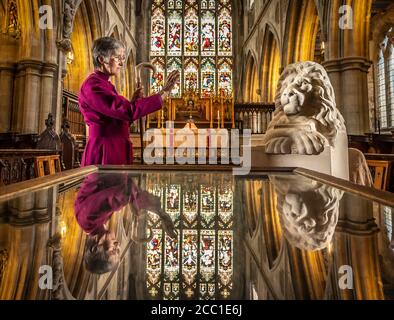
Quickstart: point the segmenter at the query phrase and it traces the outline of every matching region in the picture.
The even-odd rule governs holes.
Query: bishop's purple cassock
[[[79,103],[80,109],[89,128],[89,137],[82,158],[81,166],[110,164],[117,165],[127,165],[133,163],[132,146],[129,136],[129,128],[132,122],[160,109],[161,109],[163,101],[159,94],[150,97],[138,99],[135,103],[131,103],[130,101],[118,94],[114,86],[109,81],[109,76],[97,70],[83,82],[79,95]]]

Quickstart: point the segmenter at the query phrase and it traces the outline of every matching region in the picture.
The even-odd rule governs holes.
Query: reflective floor
[[[394,299],[394,242],[392,232],[394,209],[295,174],[261,174],[237,178],[228,173],[153,172],[149,173],[119,172],[92,173],[67,184],[58,185],[0,203],[0,299],[254,299]]]

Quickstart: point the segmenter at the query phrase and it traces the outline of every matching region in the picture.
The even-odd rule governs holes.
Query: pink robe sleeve
[[[139,119],[151,113],[161,109],[161,108],[163,101],[161,95],[157,94],[146,98],[143,98],[139,99],[135,102],[134,107],[132,112],[133,116],[133,120],[132,121]]]
[[[131,122],[136,120],[151,113],[161,109],[162,105],[162,99],[160,95],[155,95],[150,97],[139,99],[134,104],[122,96],[117,94],[115,91],[108,90],[107,88],[103,87],[101,83],[92,81],[89,85],[91,86],[87,93],[85,93],[89,107],[97,112],[109,117],[125,121],[129,121]]]

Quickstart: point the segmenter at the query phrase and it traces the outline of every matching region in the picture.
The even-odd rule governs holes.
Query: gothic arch
[[[101,2],[97,1],[84,1],[88,18],[90,22],[90,26],[92,38],[95,39],[99,37],[103,34],[102,21],[103,23],[102,14],[102,10],[101,6],[102,6]]]
[[[57,57],[57,49],[55,43],[56,33],[48,29],[40,30],[39,25],[39,18],[38,14],[39,10],[39,4],[35,1],[16,0],[18,11],[18,19],[21,29],[21,33],[19,49],[19,59],[31,59],[51,62],[55,62]],[[52,0],[47,4],[53,9],[53,27],[56,31],[58,21],[54,18],[61,15],[62,7],[61,9],[57,1]]]
[[[262,100],[266,102],[273,102],[275,98],[277,83],[279,79],[281,67],[280,46],[279,38],[275,29],[271,24],[267,23],[265,27],[264,37],[262,49],[261,54],[261,68],[260,72],[261,76]]]
[[[56,33],[49,29],[40,29],[39,3],[35,1],[11,0],[3,0],[0,7],[1,25],[0,24],[2,49],[0,55],[0,60],[2,67],[1,77],[4,81],[3,90],[4,94],[0,107],[2,120],[0,124],[0,132],[11,130],[24,133],[39,133],[45,125],[45,120],[49,112],[54,112],[56,99],[53,88],[56,84],[57,55],[56,38]],[[50,0],[45,3],[52,8],[54,18],[60,15],[61,10],[58,1]],[[12,32],[9,27],[13,24],[9,24],[11,3],[13,10],[13,16],[16,26]],[[53,30],[58,29],[58,21],[53,18]]]
[[[73,61],[67,60],[66,64],[67,74],[64,83],[64,88],[72,92],[77,93],[79,90],[80,86],[88,74],[93,71],[92,53],[91,52],[94,40],[102,35],[100,25],[100,17],[97,15],[98,11],[97,3],[92,1],[84,1],[80,3],[76,12],[73,28],[73,32],[71,36],[71,40],[73,52]]]
[[[290,1],[287,11],[287,20],[284,33],[285,35],[283,43],[283,60],[285,65],[300,61],[313,60],[314,56],[316,38],[320,25],[320,21],[317,8],[314,0],[306,0],[304,1]]]
[[[344,15],[340,13],[340,8],[341,4],[337,1],[328,4],[326,25],[327,25],[327,60],[331,60],[346,57],[368,57],[368,53],[370,22],[372,4],[372,0],[359,1],[355,0],[351,0],[346,3],[352,9],[353,25],[351,29],[339,27],[339,22]]]
[[[394,26],[394,4],[392,4],[387,10],[385,14],[376,16],[371,22],[371,28],[370,37],[373,42],[373,46],[370,55],[375,62],[378,55],[380,42],[382,42],[387,32],[390,28]]]
[[[119,28],[117,24],[115,22],[114,25],[113,23],[107,32],[106,31],[106,36],[112,36],[119,40],[123,40],[119,31]]]
[[[5,4],[4,0],[1,0],[0,3],[0,30],[2,33],[5,27],[5,23],[6,7],[6,2]]]
[[[245,74],[245,88],[244,101],[249,102],[258,102],[259,100],[258,89],[259,91],[259,84],[257,68],[257,60],[252,52],[251,50],[247,56],[247,60]]]

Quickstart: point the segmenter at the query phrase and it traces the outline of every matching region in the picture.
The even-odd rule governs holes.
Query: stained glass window
[[[232,81],[233,56],[232,7],[230,0],[154,0],[152,6],[150,53],[152,63],[156,65],[161,61],[159,73],[150,81],[150,93],[157,93],[169,73],[175,69],[181,70],[182,74],[178,85],[171,93],[171,97],[181,97],[184,91],[191,90],[197,92],[203,97],[208,97],[215,94],[220,94],[222,89],[226,95],[232,95],[233,86]]]
[[[160,220],[156,218],[154,214],[149,214],[148,225],[153,231],[153,239],[147,244],[146,256],[146,279],[148,296],[152,299],[226,299],[230,298],[233,285],[233,255],[234,251],[233,220],[233,193],[231,181],[222,181],[216,185],[194,185],[187,189],[176,184],[159,185],[155,183],[148,183],[148,191],[161,198],[163,208],[173,221],[179,235],[175,240],[167,236],[164,231],[160,229]]]
[[[377,70],[376,74],[377,92],[377,107],[379,123],[379,128],[386,129],[394,128],[394,27],[391,27],[386,34],[384,39],[380,45],[378,60],[376,68]]]
[[[152,93],[158,93],[162,88],[164,84],[165,70],[165,66],[164,59],[160,57],[157,57],[152,60],[152,64],[156,67],[156,74],[149,79],[151,79],[150,84]]]

